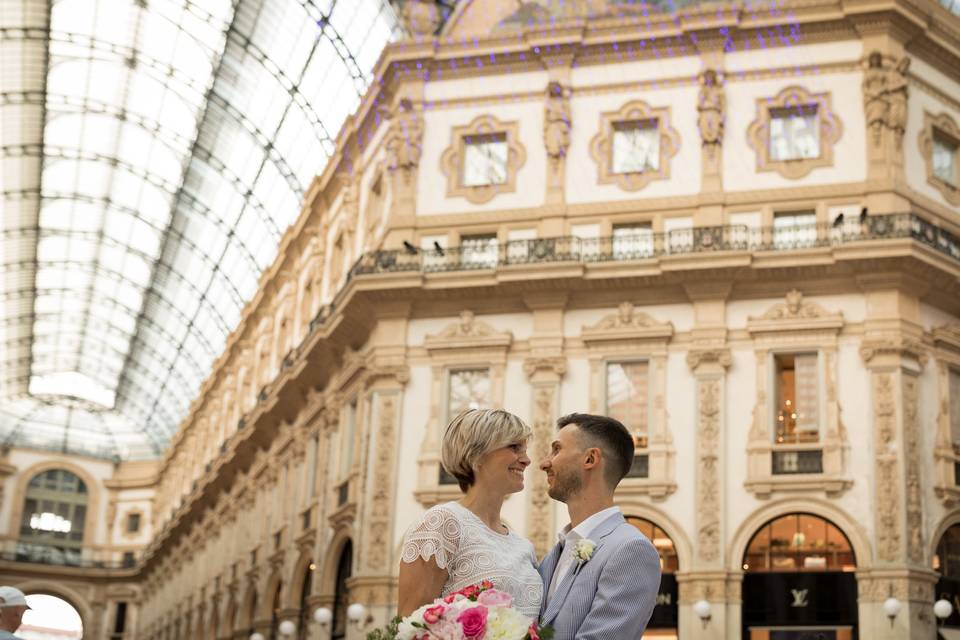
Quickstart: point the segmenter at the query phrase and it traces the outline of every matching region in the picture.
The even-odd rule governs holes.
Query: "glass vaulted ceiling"
[[[0,443],[127,459],[155,457],[162,452],[256,289],[259,275],[274,259],[281,233],[297,217],[306,188],[334,150],[334,137],[368,85],[372,68],[384,45],[399,32],[395,14],[385,0],[0,0],[0,439]]]

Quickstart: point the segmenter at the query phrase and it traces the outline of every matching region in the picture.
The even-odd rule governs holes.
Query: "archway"
[[[678,586],[675,574],[679,569],[679,558],[676,546],[669,534],[653,521],[635,516],[627,515],[626,520],[648,538],[654,545],[660,557],[661,579],[655,608],[643,636],[644,640],[677,640],[679,619],[678,604]]]
[[[61,468],[51,468],[31,476],[25,490],[17,546],[17,559],[48,564],[67,565],[80,565],[88,511],[89,496],[87,483],[72,471]]]
[[[298,606],[299,611],[297,625],[297,636],[298,640],[306,640],[310,637],[309,630],[309,626],[311,619],[311,612],[309,611],[308,598],[311,593],[313,586],[313,575],[317,566],[311,561],[309,561],[303,572],[303,577],[301,585]]]
[[[279,636],[278,626],[280,621],[279,615],[282,605],[281,599],[282,591],[282,582],[278,580],[274,588],[271,602],[270,619],[270,629],[269,636],[270,640],[277,640]]]
[[[947,599],[953,606],[953,612],[943,623],[943,627],[951,631],[955,631],[960,635],[960,523],[954,523],[945,530],[938,541],[932,560],[932,568],[940,575],[936,587],[936,599]]]
[[[342,549],[337,566],[335,593],[331,640],[342,640],[346,637],[347,625],[347,618],[346,614],[349,603],[349,590],[346,584],[352,574],[352,543],[348,540]]]
[[[24,614],[21,627],[17,632],[18,636],[28,640],[32,638],[43,638],[47,640],[75,640],[83,637],[83,624],[79,611],[67,601],[59,597],[52,595],[39,593],[26,595],[27,603],[32,608]]]
[[[857,637],[857,613],[856,556],[849,539],[838,526],[816,514],[797,512],[780,516],[766,522],[753,534],[742,557],[742,568],[744,572],[742,621],[744,640],[772,640],[800,637],[806,634],[831,640],[851,640]]]

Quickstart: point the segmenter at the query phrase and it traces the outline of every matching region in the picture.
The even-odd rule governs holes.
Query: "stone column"
[[[555,430],[561,379],[566,370],[566,359],[559,356],[527,358],[524,363],[524,370],[530,382],[532,391],[532,403],[531,424],[534,433],[527,451],[534,467],[548,454]],[[533,544],[538,558],[543,558],[554,544],[555,502],[548,497],[546,475],[536,469],[528,476],[526,534]]]
[[[695,554],[692,571],[682,577],[678,576],[681,634],[690,638],[716,640],[739,636],[740,617],[739,612],[740,580],[729,580],[725,567],[724,547],[726,539],[724,523],[724,494],[725,462],[722,455],[725,441],[725,373],[731,362],[730,350],[718,345],[711,348],[695,348],[687,354],[687,363],[695,377],[696,391],[695,499],[696,503]],[[692,605],[699,600],[709,601],[713,610],[709,622],[704,626],[693,612]]]
[[[926,360],[919,314],[919,299],[926,285],[898,274],[873,274],[859,278],[859,285],[866,290],[868,315],[860,353],[869,376],[870,392],[869,418],[873,439],[873,504],[875,540],[873,568],[858,573],[859,613],[862,636],[883,640],[920,640],[935,637],[935,620],[932,613],[936,577],[926,556],[927,534],[924,530],[922,464],[933,447],[933,441],[925,442],[918,416],[919,377]],[[900,600],[904,606],[891,625],[883,612],[883,602],[891,596]]]

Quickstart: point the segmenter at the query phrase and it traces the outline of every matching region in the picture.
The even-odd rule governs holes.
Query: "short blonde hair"
[[[475,481],[474,469],[480,458],[488,452],[515,442],[527,440],[532,434],[531,429],[517,416],[502,409],[470,409],[462,412],[452,419],[446,429],[442,440],[441,461],[445,470],[456,478],[462,491],[466,491]]]

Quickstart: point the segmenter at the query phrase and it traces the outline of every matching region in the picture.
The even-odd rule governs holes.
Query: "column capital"
[[[688,353],[686,359],[689,368],[696,374],[702,368],[706,368],[712,365],[716,369],[724,370],[731,366],[732,362],[732,358],[730,349],[725,347],[712,347],[708,348],[691,349]]]

